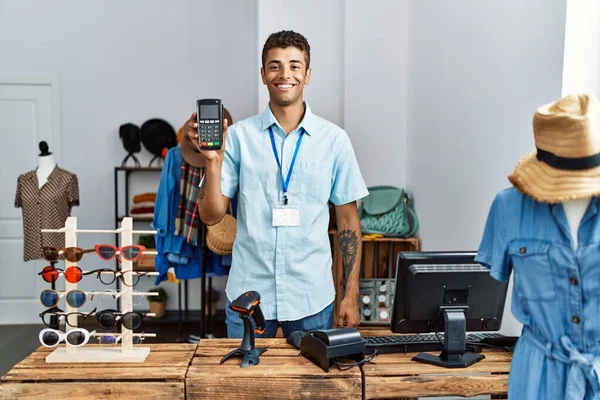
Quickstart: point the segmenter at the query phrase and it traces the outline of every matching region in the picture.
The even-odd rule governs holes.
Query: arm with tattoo
[[[356,326],[360,323],[358,305],[359,285],[362,243],[361,229],[356,202],[353,202],[336,207],[336,218],[338,229],[339,242],[344,273],[343,294],[344,296],[340,304],[337,313],[337,326]]]
[[[355,269],[357,257],[357,253],[360,251],[359,246],[358,236],[355,230],[348,229],[344,229],[338,233],[339,239],[339,243],[341,252],[344,275],[343,285],[344,297],[348,288],[348,282],[353,281],[350,279],[351,275],[354,279],[353,273]],[[356,268],[359,269],[360,265]]]

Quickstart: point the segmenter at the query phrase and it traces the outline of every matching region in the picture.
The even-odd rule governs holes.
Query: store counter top
[[[1,380],[0,399],[76,399],[80,400],[93,399],[185,399],[185,378],[191,360],[197,347],[197,344],[150,344],[143,347],[150,347],[150,353],[144,363],[46,363],[45,358],[53,349],[41,347],[16,365]],[[85,347],[93,347],[99,345],[89,345]]]
[[[63,399],[67,398],[86,399],[234,399],[298,399],[302,398],[339,399],[414,398],[424,396],[474,396],[480,394],[492,394],[494,399],[506,397],[511,358],[511,353],[500,351],[484,351],[485,359],[465,369],[448,369],[411,361],[414,354],[384,354],[376,356],[372,362],[360,367],[342,371],[333,366],[326,372],[302,356],[282,338],[270,339],[256,339],[256,347],[267,347],[267,351],[261,355],[259,365],[241,369],[241,357],[233,357],[221,365],[221,357],[240,346],[240,339],[205,339],[199,344],[150,344],[151,352],[144,363],[92,364],[46,363],[45,358],[51,350],[41,347],[18,364],[2,378],[0,386],[0,399]]]
[[[241,357],[234,357],[220,365],[220,361],[223,356],[240,345],[240,339],[223,339],[205,340],[200,343],[188,372],[186,381],[187,399],[298,399],[302,398],[313,399],[360,399],[362,395],[361,371],[357,367],[343,372],[335,367],[327,373],[304,357],[299,356],[299,351],[286,343],[285,339],[256,339],[256,347],[265,347],[269,349],[260,356],[260,364],[245,368],[240,367]]]

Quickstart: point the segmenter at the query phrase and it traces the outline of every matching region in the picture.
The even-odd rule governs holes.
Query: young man
[[[361,256],[361,233],[356,201],[368,194],[348,136],[341,128],[313,114],[303,99],[303,88],[311,81],[310,46],[303,36],[292,31],[283,31],[270,35],[263,48],[261,73],[262,81],[269,91],[270,101],[264,112],[228,127],[227,120],[222,123],[227,134],[224,150],[202,152],[207,162],[206,174],[200,189],[199,210],[202,219],[208,226],[218,223],[226,212],[231,198],[238,194],[237,233],[232,256],[233,260],[226,290],[228,301],[226,320],[229,337],[242,337],[243,328],[240,316],[229,308],[229,303],[248,290],[257,290],[261,296],[261,305],[267,324],[263,337],[274,337],[280,321],[285,336],[296,330],[330,329],[333,324],[333,302],[335,295],[331,269],[332,263],[328,232],[329,213],[328,200],[334,204],[346,279],[345,294],[339,309],[336,322],[340,325],[355,326],[359,323],[358,306],[359,271]],[[198,139],[194,113],[186,125],[187,134],[197,145]]]

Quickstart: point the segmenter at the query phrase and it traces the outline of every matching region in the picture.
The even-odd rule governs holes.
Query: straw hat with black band
[[[541,106],[534,115],[533,127],[536,149],[519,161],[509,179],[518,190],[540,202],[559,203],[564,201],[591,197],[600,195],[600,103],[595,95],[585,94],[566,96],[555,102]]]

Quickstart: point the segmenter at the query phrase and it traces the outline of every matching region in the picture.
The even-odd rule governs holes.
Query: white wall
[[[536,108],[561,97],[566,0],[512,0],[502,2],[463,0],[459,3],[421,0],[411,2],[409,42],[408,150],[407,185],[413,193],[420,221],[423,250],[474,250],[478,248],[488,211],[496,192],[510,185],[507,178],[516,162],[533,148],[532,118]],[[510,295],[506,309],[504,326],[511,332],[518,331],[518,325],[509,313]]]
[[[408,53],[409,1],[377,0],[368,2],[356,1],[346,1],[344,48],[345,61],[344,102],[344,126],[351,138],[364,178],[368,185],[394,185],[403,188],[406,184],[406,159],[407,155],[406,138],[407,119]]]
[[[139,125],[151,118],[164,118],[177,130],[195,109],[195,99],[203,97],[221,97],[235,120],[255,114],[257,97],[256,72],[252,61],[256,58],[257,1],[239,0],[178,0],[166,2],[157,0],[133,0],[125,2],[82,2],[74,0],[57,0],[50,2],[0,0],[0,75],[57,76],[60,81],[63,137],[62,166],[78,175],[80,188],[81,206],[74,209],[80,228],[110,229],[114,227],[113,194],[113,167],[120,164],[126,154],[117,135],[120,124],[131,122]],[[81,238],[82,248],[103,242],[114,243],[113,235],[93,235]],[[199,280],[190,281],[190,308],[199,308]],[[146,189],[155,190],[159,178],[146,175],[146,185],[133,186],[133,193]],[[90,257],[81,265],[88,270],[105,266],[101,260]],[[176,308],[176,293],[172,284],[167,286],[172,298],[168,308]],[[148,165],[149,153],[143,148],[141,155],[141,163]],[[27,171],[15,171],[15,183],[18,174]],[[147,229],[147,224],[135,225]],[[89,280],[81,285],[90,285]]]

